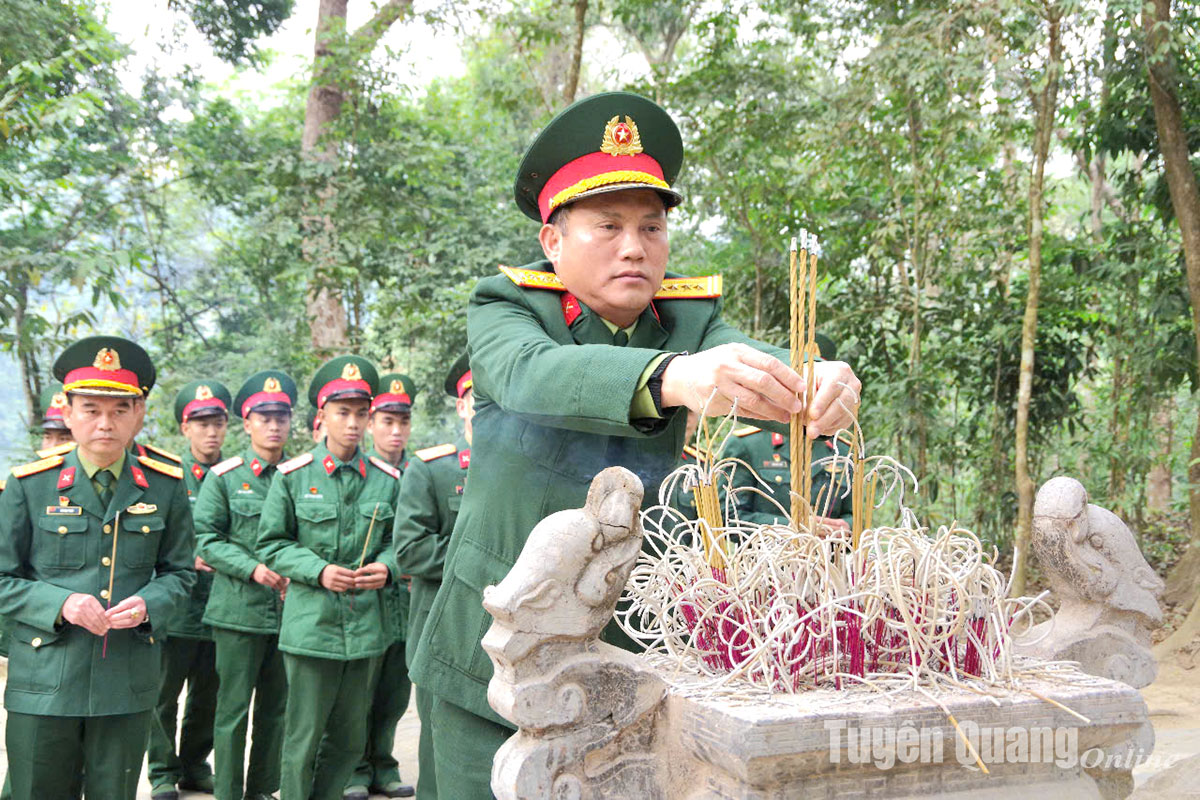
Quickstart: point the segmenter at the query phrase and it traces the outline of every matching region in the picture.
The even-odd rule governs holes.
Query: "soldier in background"
[[[213,746],[213,725],[218,685],[211,629],[202,622],[211,589],[213,569],[199,556],[194,557],[197,577],[187,608],[170,626],[164,648],[163,680],[148,749],[148,776],[154,800],[178,800],[178,789],[211,793],[213,789],[212,769],[207,760]],[[227,433],[228,409],[233,401],[227,388],[215,380],[192,381],[181,388],[175,398],[175,418],[189,446],[182,460],[183,478],[189,501],[194,507],[202,483],[212,466],[221,460],[221,450]],[[179,696],[187,682],[186,704],[176,746],[176,730]]]

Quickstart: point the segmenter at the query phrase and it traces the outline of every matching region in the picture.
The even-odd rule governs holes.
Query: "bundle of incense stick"
[[[812,445],[807,433],[807,418],[815,396],[815,362],[820,350],[815,342],[817,269],[820,249],[817,237],[802,229],[798,238],[792,238],[789,253],[790,316],[789,324],[791,365],[805,380],[804,406],[801,412],[793,415],[790,422],[791,506],[791,518],[796,525],[802,520],[809,521],[813,513],[811,493],[811,475]]]

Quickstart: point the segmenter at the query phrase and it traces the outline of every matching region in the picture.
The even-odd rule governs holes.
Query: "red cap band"
[[[473,383],[472,378],[472,372],[468,370],[461,376],[456,385],[457,396],[461,398],[465,395],[466,391],[472,388]]]
[[[349,391],[360,391],[370,397],[371,393],[369,384],[364,380],[350,380],[339,378],[328,382],[318,393],[318,409],[322,408],[330,395],[338,392]]]
[[[187,422],[192,414],[199,409],[204,408],[217,408],[227,414],[228,411],[226,405],[218,398],[213,397],[201,400],[194,400],[185,405],[182,414],[182,421]]]
[[[619,183],[643,183],[649,188],[670,188],[664,178],[662,168],[654,158],[644,153],[624,156],[615,156],[599,151],[576,158],[562,166],[546,183],[539,194],[538,201],[542,221],[546,222],[556,208],[582,193],[601,186]]]
[[[127,369],[103,370],[90,365],[72,370],[64,378],[64,391],[69,392],[88,388],[109,389],[124,389],[138,396],[143,395],[137,373]]]
[[[397,394],[391,393],[384,393],[374,397],[370,406],[370,411],[374,412],[378,407],[393,404],[403,404],[411,406],[412,402],[410,396],[406,393],[401,393]]]
[[[253,408],[258,405],[268,403],[281,403],[291,408],[291,399],[285,392],[264,392],[251,394],[242,405],[241,410],[241,416],[245,419]]]

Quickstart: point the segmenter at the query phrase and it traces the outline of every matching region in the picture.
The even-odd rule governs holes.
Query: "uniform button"
[[[41,637],[36,637],[31,640],[31,646],[36,649],[42,645],[43,641]]]
[[[151,531],[150,530],[149,526],[145,525],[141,529],[143,533],[148,533]]]
[[[106,534],[110,534],[112,531],[112,526],[108,524],[106,524],[103,528],[103,533]]]
[[[61,534],[65,534],[69,531],[68,530],[66,526],[60,526],[57,531]]]
[[[106,556],[105,555],[102,559],[102,565],[105,566],[109,566],[111,565],[111,561],[110,557]]]
[[[109,591],[106,589],[104,589],[100,591],[100,597],[103,599],[108,599],[109,595]]]
[[[775,482],[780,483],[782,482],[782,476],[776,475],[775,478]]]
[[[149,644],[153,645],[155,642],[155,640],[153,636],[150,636],[149,639]]]

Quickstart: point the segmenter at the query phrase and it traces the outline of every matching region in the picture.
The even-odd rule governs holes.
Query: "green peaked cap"
[[[669,209],[681,202],[682,196],[671,188],[682,166],[683,150],[680,132],[670,115],[653,101],[630,92],[609,92],[590,96],[574,103],[562,111],[545,127],[528,148],[518,170],[514,187],[515,201],[523,214],[544,223],[555,208],[587,196],[632,188],[652,188],[660,194]],[[553,197],[561,198],[557,206],[550,204]]]
[[[371,408],[372,412],[379,410],[406,412],[410,411],[417,395],[418,391],[412,378],[402,373],[387,373],[378,378],[378,390],[372,401]]]
[[[444,385],[445,393],[457,399],[460,395],[458,391],[458,384],[461,378],[470,370],[469,357],[468,353],[463,352],[455,361],[447,375]]]
[[[60,383],[46,387],[39,396],[38,410],[41,418],[40,425],[41,430],[68,430],[63,417],[62,408],[67,402]]]
[[[156,380],[156,370],[150,357],[141,346],[125,338],[113,336],[91,336],[77,341],[67,347],[54,363],[53,376],[64,384],[64,391],[71,393],[123,397],[144,397],[153,387]]]
[[[180,423],[194,419],[211,416],[222,415],[229,416],[232,400],[229,390],[220,382],[209,380],[197,380],[185,384],[176,394],[174,409],[176,421]]]
[[[285,411],[290,412],[295,403],[297,395],[297,387],[295,381],[283,371],[270,369],[258,372],[246,379],[239,390],[233,404],[234,413],[243,418],[247,417],[250,411],[270,412]]]
[[[355,355],[342,355],[332,359],[320,367],[311,379],[308,390],[308,397],[313,406],[320,410],[328,400],[345,399],[370,399],[376,393],[379,383],[378,374],[374,366],[365,358]]]

